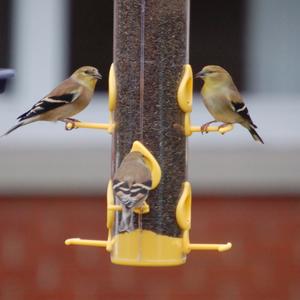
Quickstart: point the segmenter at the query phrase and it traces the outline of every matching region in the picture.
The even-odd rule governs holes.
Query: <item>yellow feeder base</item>
[[[231,249],[232,243],[220,244],[206,244],[190,243],[189,233],[191,226],[191,210],[192,192],[190,182],[184,182],[182,194],[178,202],[176,213],[177,222],[182,230],[182,237],[172,237],[155,233],[155,232],[147,230],[137,229],[128,233],[123,233],[112,236],[113,225],[115,221],[115,211],[123,210],[121,206],[113,204],[114,203],[111,180],[108,185],[107,194],[107,220],[108,236],[107,240],[92,240],[76,238],[69,239],[65,241],[65,245],[76,245],[98,247],[104,247],[107,251],[111,253],[111,262],[117,264],[131,266],[151,266],[155,267],[164,266],[177,266],[185,263],[187,254],[193,250],[210,250],[222,252]],[[142,211],[137,211],[137,213],[147,213],[148,204],[145,204]]]
[[[114,241],[111,253],[111,259],[112,263],[123,265],[138,266],[175,266],[184,264],[186,261],[186,256],[182,250],[182,238],[178,238],[155,234],[154,232],[146,230],[139,230],[139,229],[129,233],[119,234],[114,237]]]
[[[232,246],[232,243],[222,244],[198,244],[190,243],[188,231],[183,232],[183,237],[171,237],[157,234],[151,231],[138,229],[129,233],[119,234],[112,238],[109,236],[108,240],[90,240],[77,238],[67,239],[65,242],[66,245],[75,245],[95,247],[104,247],[107,251],[111,253],[111,262],[115,264],[130,266],[160,267],[167,266],[176,266],[184,264],[186,261],[187,254],[192,250],[217,251],[221,252],[230,250]]]

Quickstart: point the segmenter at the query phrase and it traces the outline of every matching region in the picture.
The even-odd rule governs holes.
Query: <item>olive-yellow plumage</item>
[[[203,131],[207,130],[208,125],[214,122],[223,122],[223,126],[229,124],[238,123],[248,129],[254,140],[263,143],[262,139],[255,130],[257,127],[253,122],[250,116],[247,108],[242,98],[229,73],[222,67],[215,65],[207,65],[200,72],[196,74],[196,78],[201,78],[204,82],[201,92],[204,104],[210,113],[214,118],[214,120],[203,125],[202,127]]]
[[[75,71],[70,77],[65,80],[47,95],[39,101],[28,111],[18,117],[18,123],[4,134],[5,136],[18,128],[27,124],[38,121],[63,121],[65,122],[72,121],[71,117],[83,110],[90,102],[92,98],[97,80],[102,78],[100,73],[95,67],[87,66],[83,66]]]

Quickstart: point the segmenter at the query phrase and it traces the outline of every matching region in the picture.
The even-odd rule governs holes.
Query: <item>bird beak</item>
[[[98,71],[92,76],[100,80],[102,79],[102,76]]]
[[[195,78],[199,78],[203,79],[204,78],[206,74],[205,71],[201,70],[203,71],[198,72],[195,76]]]

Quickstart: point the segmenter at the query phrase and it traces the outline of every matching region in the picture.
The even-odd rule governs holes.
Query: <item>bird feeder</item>
[[[189,239],[189,232],[191,228],[191,206],[192,194],[191,185],[187,179],[187,136],[201,130],[201,126],[190,126],[190,115],[192,109],[193,75],[189,60],[189,20],[190,0],[159,0],[114,0],[114,38],[113,61],[109,76],[109,102],[110,120],[109,124],[75,123],[76,127],[96,128],[105,129],[112,134],[112,177],[125,155],[132,151],[141,151],[152,173],[152,189],[145,205],[135,211],[135,230],[128,232],[119,232],[121,207],[114,199],[111,180],[109,182],[107,192],[107,217],[108,239],[103,241],[68,239],[65,244],[105,247],[111,254],[111,261],[116,264],[140,266],[168,266],[184,264],[187,254],[192,250],[213,250],[224,251],[231,248],[231,244],[192,244]],[[222,134],[233,128],[230,126],[220,129]],[[209,126],[207,131],[218,131],[218,127]]]

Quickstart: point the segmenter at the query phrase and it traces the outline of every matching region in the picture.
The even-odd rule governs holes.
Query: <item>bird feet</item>
[[[214,120],[209,122],[208,122],[202,125],[200,129],[201,129],[201,133],[203,134],[204,133],[208,133],[208,128],[210,124],[217,122],[218,121]]]
[[[65,130],[69,131],[75,129],[79,128],[78,127],[77,128],[75,123],[77,122],[81,122],[79,120],[72,118],[67,118],[63,120],[65,123]]]
[[[230,123],[224,123],[219,126],[218,127],[218,132],[219,132],[223,135],[227,132],[222,130],[228,126],[229,125],[233,125]]]

